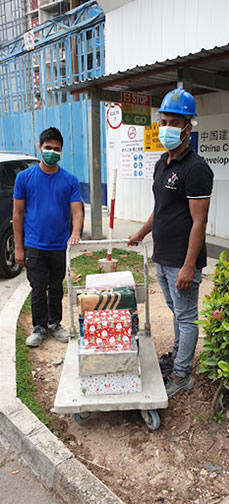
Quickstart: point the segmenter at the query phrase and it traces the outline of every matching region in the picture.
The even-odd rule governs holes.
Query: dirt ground
[[[30,350],[32,359],[34,380],[37,387],[37,400],[53,418],[66,439],[65,443],[75,456],[79,460],[127,504],[152,504],[160,502],[182,504],[215,504],[221,501],[223,497],[229,494],[229,409],[223,413],[225,418],[220,425],[213,421],[210,414],[213,398],[217,387],[202,375],[197,375],[198,358],[203,344],[203,334],[200,334],[193,370],[194,386],[192,392],[185,392],[170,399],[168,409],[160,410],[161,425],[159,430],[150,433],[138,411],[101,413],[93,413],[86,425],[78,425],[69,414],[59,415],[52,412],[56,392],[61,372],[66,346],[50,338],[43,343],[41,347]],[[173,327],[171,314],[166,306],[152,269],[152,282],[150,286],[150,296],[152,335],[159,355],[171,349],[173,338]],[[205,276],[201,285],[200,296],[200,309],[203,296],[211,291],[212,287],[211,277]],[[27,335],[31,329],[30,315],[21,314],[21,319]],[[65,297],[63,325],[68,326],[67,300]],[[141,309],[139,318],[143,320]]]

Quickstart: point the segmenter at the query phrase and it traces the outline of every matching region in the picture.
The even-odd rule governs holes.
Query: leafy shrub
[[[200,365],[197,373],[206,373],[209,379],[214,380],[222,380],[225,386],[229,386],[229,261],[224,250],[220,255],[213,274],[213,281],[214,287],[210,295],[206,295],[203,300],[203,310],[200,315],[204,315],[204,320],[200,320],[196,321],[199,327],[203,327],[205,334],[203,352],[200,356]]]

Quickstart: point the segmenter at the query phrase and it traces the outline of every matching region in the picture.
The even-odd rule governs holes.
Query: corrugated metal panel
[[[172,59],[176,58],[178,54],[183,55],[199,52],[203,47],[208,50],[215,46],[222,46],[228,44],[229,4],[227,0],[180,0],[136,0],[106,14],[106,73],[112,73],[139,65],[143,65],[155,61],[162,61],[167,58]]]
[[[197,53],[191,53],[183,57],[179,56],[171,60],[168,59],[161,62],[157,61],[152,64],[143,66],[139,66],[112,74],[102,76],[102,77],[91,79],[90,78],[68,86],[62,86],[63,91],[72,91],[83,92],[91,88],[97,88],[115,91],[122,91],[126,89],[130,90],[143,92],[147,89],[147,93],[154,96],[166,93],[166,88],[170,89],[177,86],[177,72],[179,68],[198,69],[209,73],[226,75],[229,70],[229,44],[221,47],[215,47],[207,51],[203,49]]]

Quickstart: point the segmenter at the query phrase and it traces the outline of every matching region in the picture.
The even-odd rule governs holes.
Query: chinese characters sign
[[[222,180],[229,180],[229,117],[226,113],[221,115],[211,116],[203,116],[198,119],[198,126],[194,129],[198,130],[198,152],[200,156],[204,158],[212,170],[214,171],[215,179]]]

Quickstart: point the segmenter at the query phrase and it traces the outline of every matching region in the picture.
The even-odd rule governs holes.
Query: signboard
[[[144,151],[147,152],[155,152],[159,151],[159,152],[167,150],[163,147],[163,146],[158,139],[159,130],[159,126],[157,122],[153,122],[150,127],[145,127],[144,132]]]
[[[219,114],[219,115],[198,117],[198,125],[194,128],[194,132],[192,135],[196,134],[195,142],[198,149],[198,154],[205,159],[208,164],[213,171],[215,180],[220,180],[229,181],[229,114]]]
[[[158,160],[160,158],[161,152],[144,152],[144,129],[141,127],[130,126],[129,129],[127,126],[123,126],[121,130],[121,140],[120,172],[120,178],[132,178],[137,180],[144,179],[148,179],[152,180],[155,164]]]
[[[29,51],[34,49],[34,34],[33,30],[30,31],[25,33],[24,36],[24,40],[25,48],[28,52]]]
[[[122,110],[122,124],[141,126],[151,126],[151,100],[150,95],[144,95],[139,93],[125,92],[121,92]]]
[[[110,105],[108,108],[107,113],[107,121],[109,125],[112,129],[117,129],[121,126],[122,122],[122,109],[120,104],[116,103],[114,105]]]

